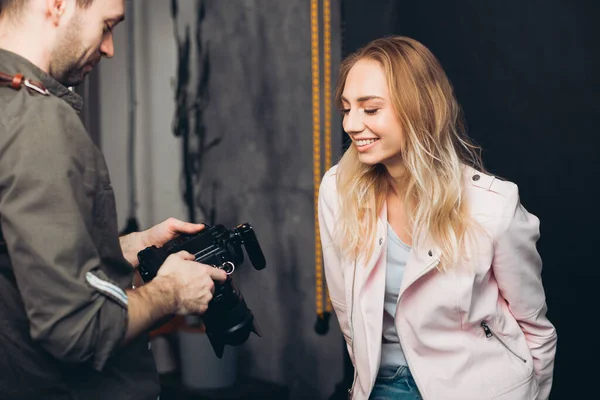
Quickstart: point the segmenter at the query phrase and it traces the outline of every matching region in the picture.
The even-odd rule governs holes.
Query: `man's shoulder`
[[[17,139],[10,134],[18,134],[20,139],[30,139],[42,142],[52,141],[64,144],[73,142],[82,145],[88,136],[82,122],[77,113],[70,105],[63,100],[53,95],[44,95],[32,93],[25,89],[15,90],[3,86],[0,90],[0,130],[5,131],[4,139]]]

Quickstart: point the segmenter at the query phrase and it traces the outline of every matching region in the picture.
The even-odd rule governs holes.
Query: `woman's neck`
[[[391,184],[392,188],[396,195],[400,198],[404,198],[406,191],[409,175],[407,170],[403,164],[400,163],[392,166],[390,165],[386,165],[387,171],[391,178]]]

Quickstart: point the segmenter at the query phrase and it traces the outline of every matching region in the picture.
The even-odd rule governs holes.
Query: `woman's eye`
[[[348,114],[350,110],[351,109],[344,109],[340,110],[342,114]]]
[[[365,113],[370,115],[374,114],[379,110],[377,109],[365,109],[364,111]]]

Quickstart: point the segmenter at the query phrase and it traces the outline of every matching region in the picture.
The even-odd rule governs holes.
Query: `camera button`
[[[224,263],[218,268],[219,268],[225,271],[227,275],[228,275],[232,274],[235,270],[235,266],[232,262],[228,261]]]

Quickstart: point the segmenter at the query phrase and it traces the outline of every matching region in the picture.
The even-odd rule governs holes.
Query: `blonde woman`
[[[546,315],[545,295],[541,277],[542,262],[536,248],[540,221],[520,204],[517,186],[484,173],[476,148],[467,138],[460,120],[460,111],[450,83],[438,61],[422,44],[407,37],[378,38],[342,62],[336,99],[343,112],[343,126],[352,142],[338,164],[325,174],[320,188],[319,217],[326,276],[331,299],[356,372],[350,397],[354,399],[509,400],[547,399],[551,390],[557,335]]]

